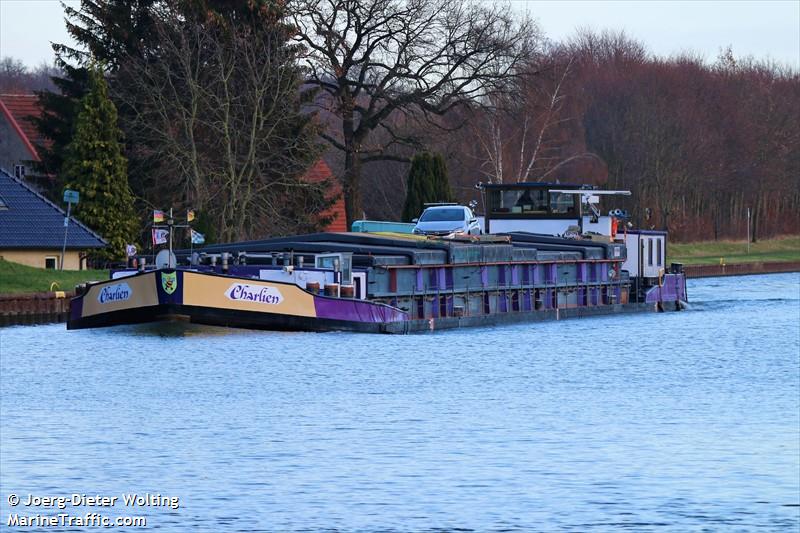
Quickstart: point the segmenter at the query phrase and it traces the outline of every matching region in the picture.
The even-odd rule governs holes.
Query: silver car
[[[412,230],[414,234],[425,235],[447,235],[455,233],[474,235],[481,235],[481,230],[477,219],[469,207],[457,205],[428,206],[419,218],[414,220],[417,224]]]

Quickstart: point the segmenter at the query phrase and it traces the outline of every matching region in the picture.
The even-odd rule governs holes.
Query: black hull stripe
[[[116,311],[68,321],[66,329],[81,329],[153,322],[185,316],[191,323],[228,327],[285,331],[347,331],[371,333],[409,333],[468,327],[475,327],[617,314],[653,311],[659,311],[657,305],[641,303],[624,304],[544,310],[526,312],[514,312],[475,316],[423,319],[386,323],[370,323],[247,311],[169,304]],[[665,302],[663,308],[670,311],[679,309],[678,304]]]

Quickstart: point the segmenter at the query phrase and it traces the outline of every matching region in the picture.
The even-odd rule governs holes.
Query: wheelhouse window
[[[489,192],[490,204],[490,209],[492,213],[501,215],[508,214],[546,214],[548,211],[548,206],[547,191],[543,189],[512,189],[510,190],[493,190]]]
[[[663,266],[662,257],[662,243],[663,241],[661,239],[657,239],[656,242],[657,249],[656,252],[656,265],[659,266]]]
[[[558,214],[576,214],[577,212],[575,205],[576,199],[579,195],[560,193],[550,193],[550,207],[552,212]]]
[[[489,214],[493,217],[518,217],[545,218],[549,216],[577,216],[578,212],[576,203],[577,195],[560,193],[551,193],[545,188],[494,189],[489,191],[487,195],[488,199]]]
[[[340,253],[318,254],[315,258],[315,267],[318,269],[338,271],[342,273],[340,282],[348,285],[352,283],[352,253],[347,253]]]

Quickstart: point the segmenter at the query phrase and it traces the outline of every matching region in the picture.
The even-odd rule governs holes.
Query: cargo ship
[[[337,330],[383,333],[404,333],[631,312],[680,310],[687,300],[685,276],[679,263],[666,267],[667,233],[660,231],[633,229],[625,213],[617,209],[601,215],[600,198],[625,191],[601,191],[588,186],[535,183],[480,184],[485,214],[478,218],[482,235],[453,234],[421,235],[400,224],[372,224],[360,221],[357,232],[313,234],[207,246],[200,249],[169,252],[148,265],[144,257],[138,258],[138,267],[111,271],[111,279],[79,286],[71,303],[67,328],[74,329],[173,320],[220,326],[276,330],[325,331]]]

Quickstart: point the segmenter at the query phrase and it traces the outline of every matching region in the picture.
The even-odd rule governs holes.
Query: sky
[[[579,28],[623,30],[630,36],[642,41],[653,54],[665,56],[688,51],[700,54],[712,63],[724,47],[731,46],[735,56],[753,56],[759,59],[772,59],[800,70],[800,0],[717,0],[643,0],[606,1],[596,0],[512,0],[513,8],[521,12],[526,11],[536,18],[547,37],[554,40],[568,39]],[[63,21],[63,10],[58,0],[0,0],[0,56],[11,56],[30,66],[54,60],[50,42],[70,43]],[[79,1],[67,0],[67,4],[77,6]]]

